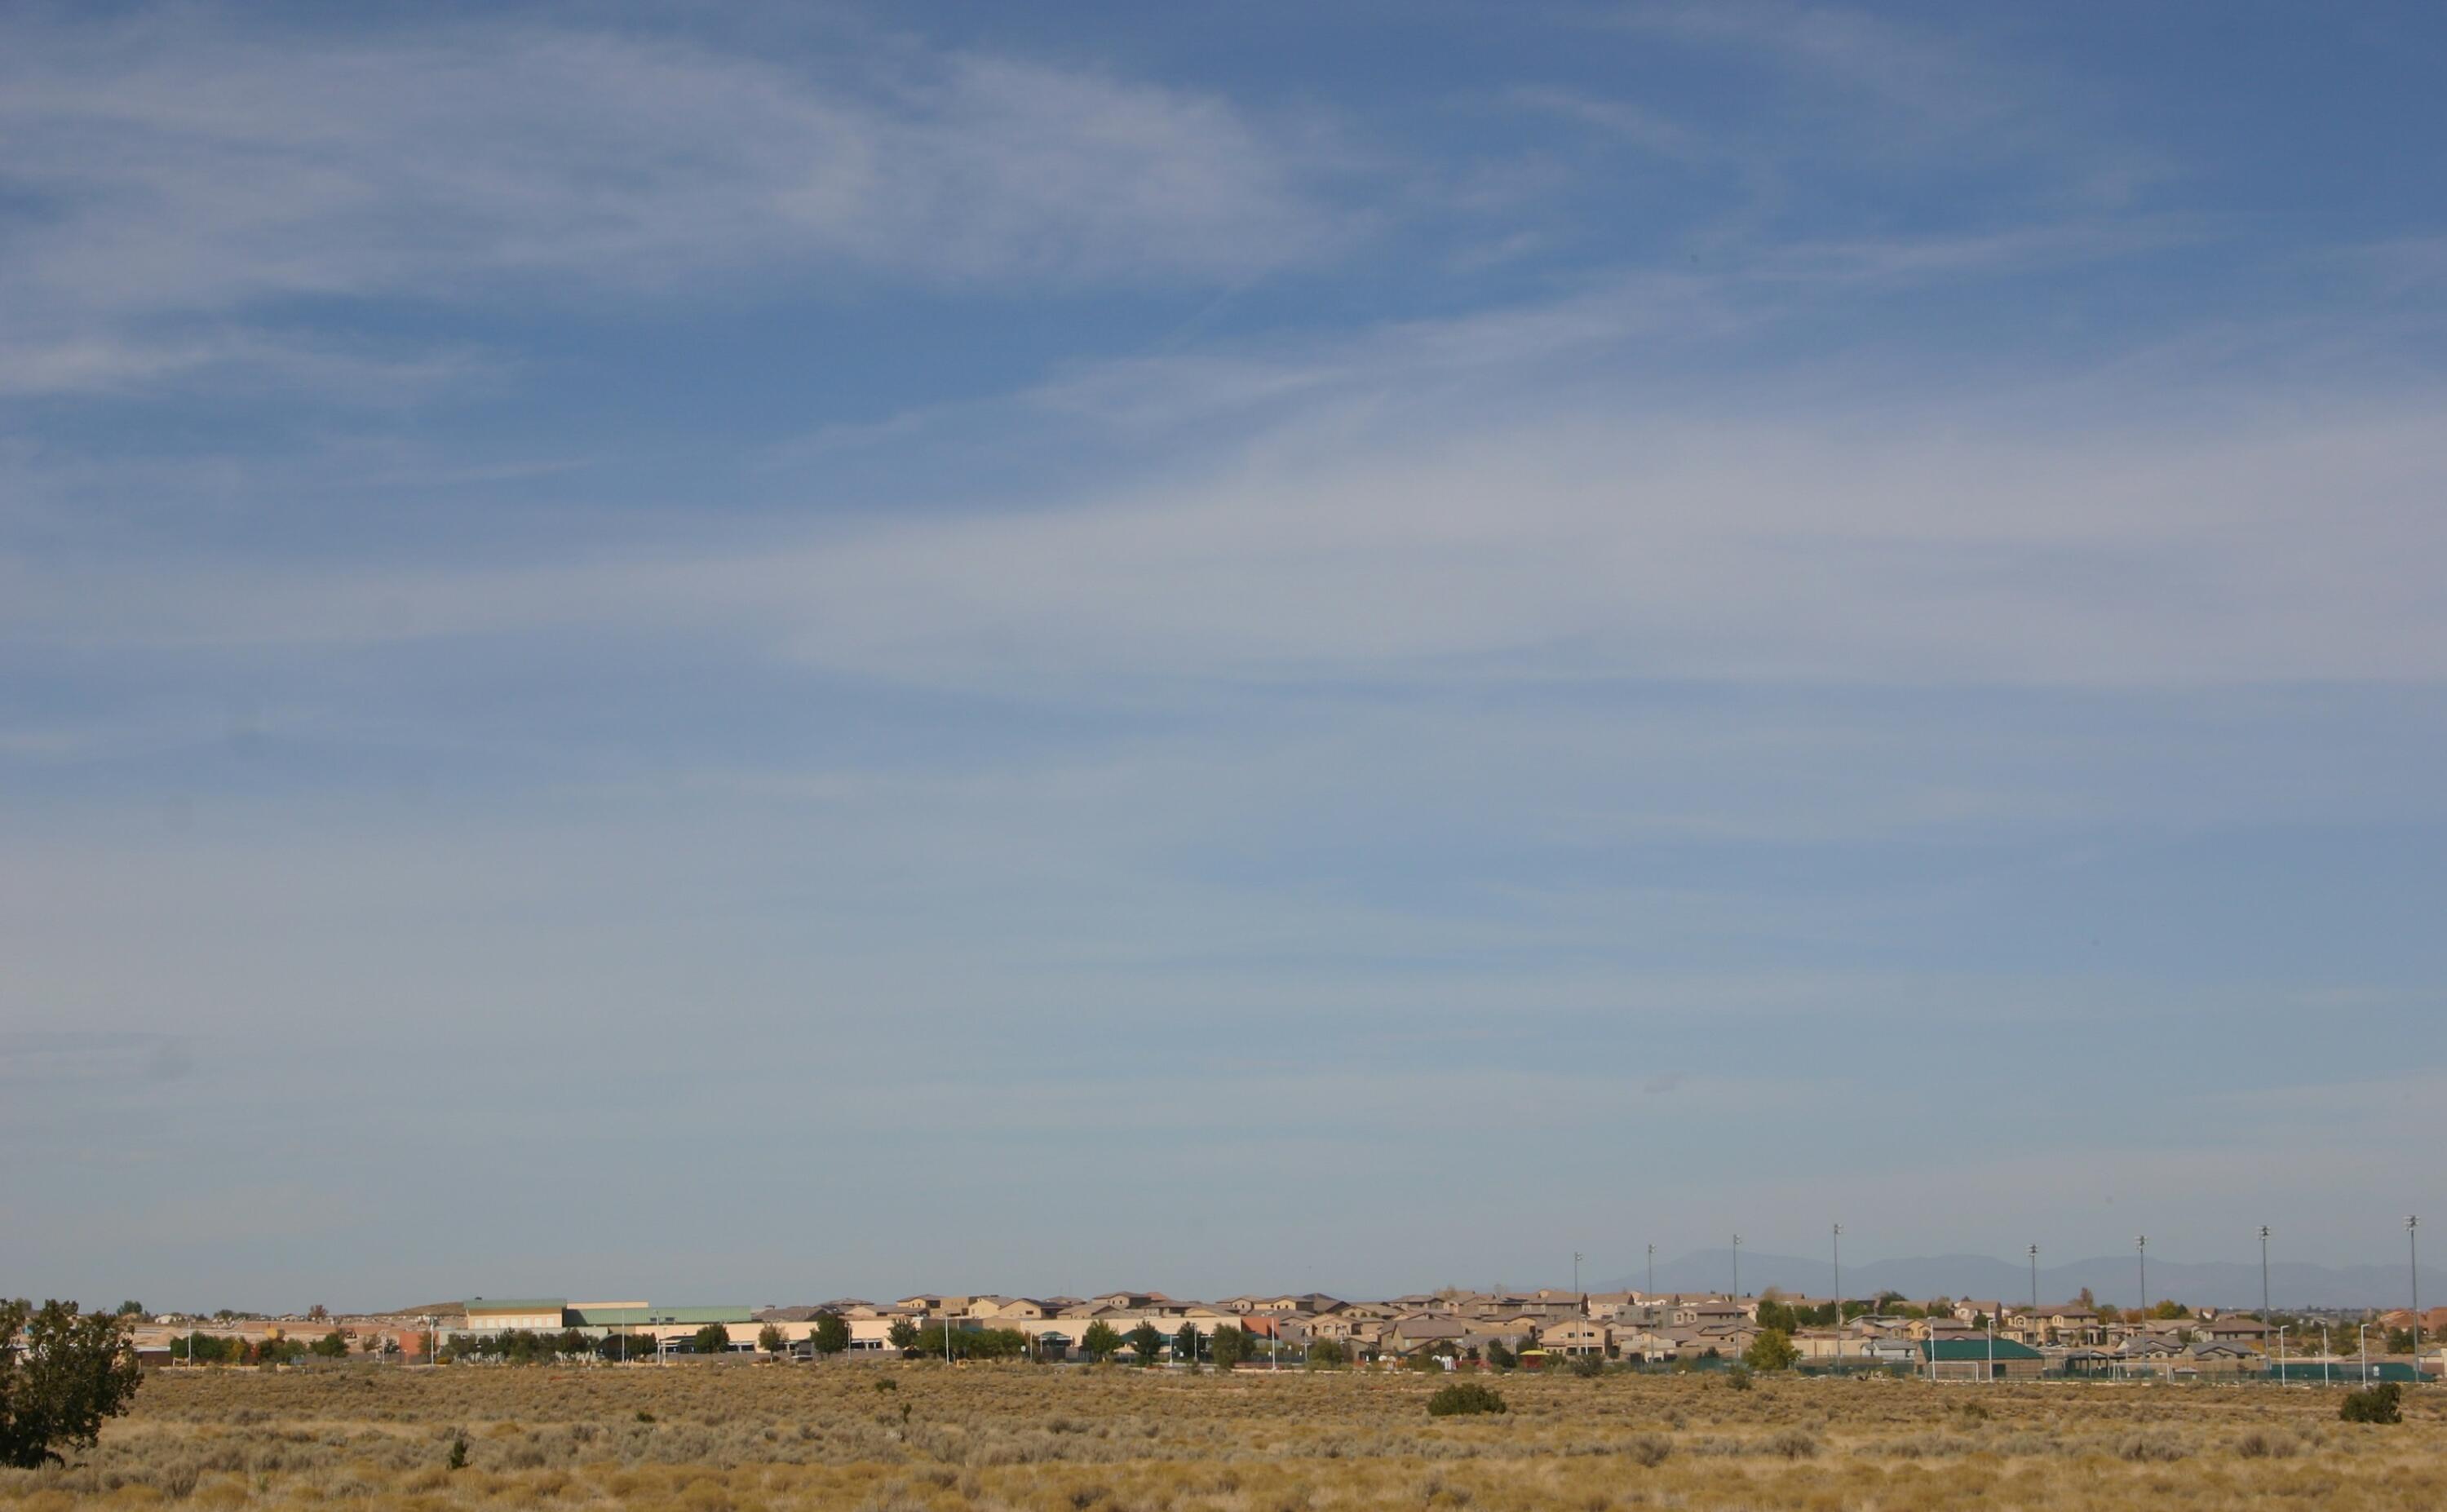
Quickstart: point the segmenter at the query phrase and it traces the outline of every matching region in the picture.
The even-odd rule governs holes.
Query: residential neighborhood
[[[919,1293],[882,1301],[846,1296],[814,1304],[665,1306],[641,1300],[478,1297],[380,1316],[152,1317],[137,1325],[137,1345],[148,1359],[168,1364],[291,1351],[311,1340],[325,1353],[369,1354],[413,1363],[541,1352],[618,1362],[661,1362],[711,1354],[860,1360],[1013,1355],[1048,1363],[1111,1359],[1142,1364],[1223,1364],[1275,1369],[1315,1363],[1459,1370],[1603,1365],[1659,1369],[1759,1368],[1925,1374],[1936,1379],[2258,1377],[2426,1380],[2447,1373],[2447,1311],[2271,1315],[2164,1302],[2140,1314],[2079,1299],[2033,1306],[1992,1299],[1872,1297],[1543,1290],[1481,1292],[1451,1289],[1379,1299],[1343,1299],[1317,1293],[1242,1295],[1206,1302],[1130,1288],[1088,1296]]]

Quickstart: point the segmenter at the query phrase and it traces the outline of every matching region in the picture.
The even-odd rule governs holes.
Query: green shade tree
[[[1166,1342],[1164,1333],[1149,1321],[1143,1321],[1126,1335],[1127,1341],[1135,1353],[1137,1363],[1143,1367],[1153,1366]]]
[[[314,1341],[309,1348],[310,1352],[320,1358],[336,1359],[345,1358],[350,1351],[347,1337],[339,1331],[335,1329]]]
[[[1121,1333],[1105,1321],[1092,1321],[1084,1332],[1079,1346],[1094,1362],[1104,1363],[1122,1347],[1125,1341]]]
[[[1213,1361],[1219,1368],[1227,1370],[1251,1357],[1256,1350],[1256,1339],[1253,1334],[1235,1325],[1226,1324],[1219,1327],[1209,1338],[1208,1346]]]
[[[839,1314],[831,1312],[824,1312],[817,1315],[811,1336],[811,1341],[816,1351],[825,1355],[836,1355],[847,1351],[851,1342],[850,1332],[846,1323]]]
[[[1743,1363],[1755,1370],[1767,1371],[1789,1370],[1799,1360],[1799,1352],[1790,1334],[1784,1330],[1770,1328],[1761,1331],[1743,1353]]]
[[[730,1336],[726,1326],[716,1323],[710,1323],[699,1328],[692,1337],[692,1348],[696,1353],[716,1355],[729,1353]]]
[[[1201,1352],[1201,1335],[1194,1323],[1185,1322],[1173,1337],[1172,1346],[1175,1359],[1194,1364],[1199,1360]]]
[[[783,1332],[777,1325],[768,1322],[760,1329],[757,1340],[759,1349],[768,1354],[779,1354],[785,1348],[787,1341]]]
[[[47,1301],[38,1311],[28,1300],[0,1301],[0,1464],[29,1469],[63,1461],[55,1445],[85,1449],[96,1443],[104,1421],[124,1411],[142,1381],[142,1370],[122,1320],[112,1314],[81,1313],[74,1302]]]
[[[896,1318],[887,1332],[888,1342],[905,1356],[912,1352],[920,1340],[920,1331],[914,1322],[907,1317]]]
[[[1322,1369],[1340,1368],[1348,1363],[1348,1353],[1339,1342],[1328,1338],[1312,1341],[1306,1351],[1305,1361],[1308,1366]]]

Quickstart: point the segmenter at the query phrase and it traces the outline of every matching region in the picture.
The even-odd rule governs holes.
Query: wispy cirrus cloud
[[[1317,191],[1320,142],[1287,140],[1220,97],[1007,56],[895,45],[773,59],[666,37],[517,21],[388,33],[252,32],[224,14],[167,8],[85,27],[24,12],[0,27],[0,133],[12,142],[0,185],[15,201],[0,231],[0,294],[19,314],[0,366],[0,390],[80,392],[167,380],[262,354],[274,338],[200,337],[179,323],[335,297],[449,302],[587,288],[679,293],[699,278],[1055,288],[1226,281],[1316,258],[1347,239],[1356,224]]]

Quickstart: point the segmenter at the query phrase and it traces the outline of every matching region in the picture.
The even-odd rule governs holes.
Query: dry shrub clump
[[[670,1365],[545,1370],[476,1367],[178,1371],[156,1376],[80,1464],[0,1474],[0,1512],[190,1505],[215,1512],[500,1512],[537,1507],[570,1512],[1091,1512],[1633,1511],[1824,1512],[1976,1504],[2001,1512],[2072,1512],[2180,1501],[2192,1512],[2267,1503],[2344,1512],[2402,1512],[2447,1504],[2447,1414],[2426,1390],[2407,1393],[2400,1425],[2338,1424],[2337,1392],[2308,1389],[1758,1378],[1738,1391],[1689,1377],[1513,1373],[1501,1381],[1508,1412],[1430,1417],[1427,1403],[1439,1387],[1487,1382],[1360,1372],[1204,1372],[838,1362],[797,1366]]]

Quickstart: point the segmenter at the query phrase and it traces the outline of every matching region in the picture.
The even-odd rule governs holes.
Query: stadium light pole
[[[2269,1292],[2268,1245],[2271,1230],[2264,1223],[2258,1230],[2261,1251],[2261,1264],[2263,1283],[2263,1305],[2261,1320],[2264,1326],[2267,1323],[2270,1310]]]
[[[1653,1241],[1646,1243],[1646,1276],[1648,1292],[1653,1298],[1655,1293],[1654,1276],[1654,1257],[1656,1246]]]
[[[2410,1294],[2412,1306],[2413,1366],[2419,1379],[2422,1331],[2422,1318],[2419,1304],[2418,1239],[2418,1216],[2408,1215],[2404,1221],[2408,1238]]]
[[[2136,1252],[2138,1267],[2141,1314],[2145,1322],[2151,1306],[2147,1299],[2146,1268],[2146,1235],[2136,1236]]]
[[[1574,1285],[1573,1290],[1576,1296],[1583,1296],[1580,1281],[1580,1267],[1584,1257],[1581,1252],[1574,1251],[1572,1257],[1573,1276]]]
[[[1834,1308],[1835,1344],[1835,1357],[1840,1365],[1843,1323],[1840,1252],[1841,1225],[1839,1221],[1831,1224],[1831,1239],[1832,1261],[1832,1303]]]
[[[1732,1237],[1732,1275],[1733,1284],[1732,1298],[1737,1301],[1741,1294],[1738,1282],[1738,1252],[1742,1238],[1736,1232]]]
[[[2030,1269],[2031,1304],[2034,1317],[2039,1314],[2039,1309],[2036,1269],[2036,1261],[2039,1247],[2034,1242],[2027,1246]]]

